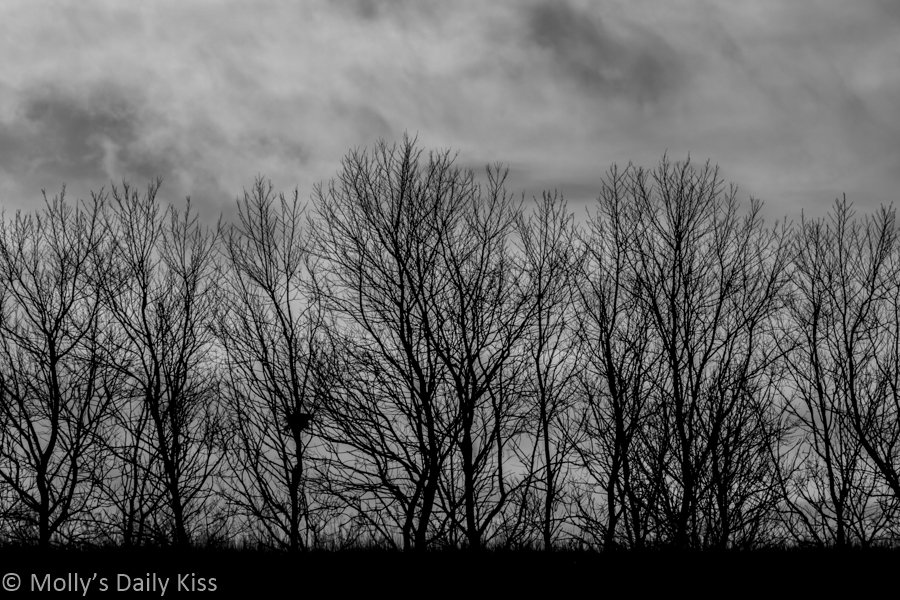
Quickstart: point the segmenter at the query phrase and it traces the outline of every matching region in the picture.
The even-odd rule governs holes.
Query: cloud
[[[205,193],[223,191],[198,156],[203,149],[221,142],[222,133],[199,122],[177,122],[149,103],[140,89],[132,89],[111,80],[77,86],[52,83],[36,83],[20,92],[12,118],[0,120],[0,171],[6,179],[17,179],[31,184],[22,193],[33,200],[37,186],[52,193],[64,185],[79,198],[91,191],[127,180],[141,185],[157,178],[164,178],[166,192],[174,192],[176,198],[191,194],[190,183],[205,181]],[[209,204],[209,198],[202,198],[198,204]]]
[[[424,0],[350,0],[334,5],[337,10],[345,9],[360,18],[366,20],[375,20],[383,18],[394,18],[405,19],[411,16],[435,15],[436,11],[452,9],[447,4]]]
[[[130,3],[84,0],[77,2],[12,2],[0,4],[0,185],[0,205],[28,207],[44,187],[52,191],[65,182],[76,197],[122,178],[138,181],[162,175],[167,198],[188,196],[213,212],[226,207],[260,173],[283,189],[299,186],[305,196],[317,182],[334,176],[347,149],[412,133],[424,146],[459,150],[459,160],[475,166],[502,160],[511,166],[509,185],[530,195],[555,186],[569,194],[573,208],[592,200],[603,172],[612,162],[654,165],[664,150],[676,158],[712,159],[747,192],[767,199],[777,214],[829,203],[842,192],[866,206],[893,199],[900,188],[900,67],[895,2],[822,0],[814,4],[763,0],[751,3],[674,0],[664,3],[635,0],[457,0],[358,0],[336,3],[323,0]]]
[[[662,37],[645,27],[622,21],[611,25],[594,12],[576,7],[566,0],[552,1],[545,0],[532,5],[528,10],[528,33],[532,41],[549,53],[553,61],[553,68],[573,80],[587,92],[613,96],[621,96],[636,103],[659,102],[669,92],[677,88],[688,74],[678,57],[678,53]]]
[[[78,184],[87,181],[101,184],[121,178],[124,174],[141,179],[149,179],[172,171],[176,157],[166,147],[154,147],[144,132],[153,119],[140,97],[112,82],[74,91],[54,84],[36,83],[18,94],[18,102],[12,118],[0,121],[0,168],[6,178],[34,178],[50,190],[66,182]]]

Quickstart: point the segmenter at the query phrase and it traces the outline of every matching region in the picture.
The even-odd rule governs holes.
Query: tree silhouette
[[[515,228],[521,245],[522,268],[530,301],[533,305],[533,315],[523,340],[526,364],[523,376],[526,387],[522,392],[530,397],[527,423],[533,439],[521,449],[521,462],[528,466],[534,488],[541,494],[540,516],[537,520],[543,548],[551,550],[564,522],[560,512],[565,508],[568,479],[572,465],[572,436],[567,434],[574,425],[573,407],[576,394],[576,378],[579,348],[575,338],[575,287],[582,262],[577,244],[574,216],[567,209],[564,199],[557,194],[544,193],[536,202],[530,215],[520,214]]]
[[[42,209],[3,216],[0,225],[0,543],[208,546],[219,541],[292,551],[370,546],[420,551],[439,548],[753,549],[787,544],[844,547],[897,544],[900,522],[900,254],[893,208],[859,218],[845,198],[824,218],[766,225],[759,201],[738,202],[738,193],[712,165],[662,160],[653,168],[613,166],[601,176],[586,222],[556,193],[544,192],[529,202],[511,192],[507,168],[494,164],[481,173],[459,167],[451,151],[429,151],[407,138],[347,152],[334,179],[314,187],[308,210],[297,191],[287,197],[261,176],[239,197],[233,220],[206,228],[192,208],[163,203],[158,180],[142,191],[125,182],[78,204],[45,197]]]
[[[87,533],[78,524],[96,507],[95,484],[102,476],[103,446],[100,439],[119,382],[116,374],[109,369],[111,330],[106,312],[102,308],[97,283],[108,265],[109,249],[102,225],[103,198],[99,194],[89,203],[69,204],[62,194],[46,202],[39,214],[19,214],[0,225],[0,481],[13,497],[21,530],[14,532],[15,537],[34,538],[41,547],[47,547],[57,535],[72,541]]]
[[[445,370],[430,334],[440,316],[433,301],[436,290],[445,284],[438,271],[443,234],[460,218],[458,206],[472,191],[471,177],[455,168],[449,152],[424,155],[409,138],[394,147],[381,142],[371,151],[353,151],[344,158],[338,179],[316,189],[313,196],[316,212],[313,228],[321,264],[324,302],[332,316],[334,387],[323,391],[323,434],[339,467],[332,472],[331,491],[346,505],[354,522],[363,523],[372,535],[391,545],[398,531],[403,548],[425,549],[433,537],[432,524],[442,469],[449,452],[454,409],[445,389]]]
[[[225,351],[226,373],[225,395],[231,443],[227,458],[230,468],[230,500],[250,522],[250,527],[264,530],[269,541],[293,550],[308,548],[320,528],[319,514],[325,507],[315,502],[316,494],[311,420],[322,359],[318,330],[322,318],[312,281],[309,244],[303,225],[302,206],[296,193],[290,198],[275,194],[271,183],[259,178],[239,203],[236,222],[226,226],[221,237],[224,259],[222,312],[216,322],[216,332]]]
[[[114,205],[108,224],[116,259],[103,282],[103,301],[122,333],[123,340],[118,346],[116,364],[126,382],[127,390],[121,395],[121,409],[140,418],[126,420],[136,427],[127,432],[126,442],[141,451],[129,456],[142,462],[125,466],[155,480],[165,496],[162,534],[179,546],[189,544],[193,525],[206,516],[206,502],[212,491],[207,487],[222,457],[216,450],[216,433],[220,426],[217,382],[211,367],[211,337],[208,319],[215,311],[215,283],[213,267],[214,235],[203,229],[189,205],[181,212],[171,206],[163,208],[157,196],[160,183],[155,181],[143,194],[126,184],[112,190]]]
[[[897,413],[893,399],[896,380],[898,321],[891,316],[897,312],[897,247],[893,212],[885,209],[861,221],[856,220],[846,198],[834,206],[827,220],[802,221],[794,239],[793,284],[785,345],[790,353],[786,362],[791,378],[791,409],[804,437],[798,451],[799,469],[790,482],[785,496],[792,513],[794,536],[810,538],[819,544],[868,545],[891,533],[898,509],[894,474]]]

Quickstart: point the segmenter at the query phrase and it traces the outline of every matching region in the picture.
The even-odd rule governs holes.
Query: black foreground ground
[[[520,597],[572,598],[670,597],[675,594],[691,597],[786,597],[809,598],[839,594],[857,598],[883,591],[893,597],[900,581],[900,550],[805,550],[698,553],[650,552],[595,553],[583,552],[486,552],[475,554],[460,552],[433,552],[419,555],[377,551],[289,553],[213,550],[153,550],[129,551],[118,549],[77,551],[4,548],[0,552],[0,576],[4,577],[0,598],[14,598],[28,593],[45,596],[70,595],[98,598],[137,594],[143,597],[247,597],[346,598],[365,597],[416,598],[428,597],[495,598]]]

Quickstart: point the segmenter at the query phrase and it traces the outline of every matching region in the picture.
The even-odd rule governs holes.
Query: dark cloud
[[[361,19],[372,21],[382,18],[400,18],[404,19],[413,16],[431,15],[435,9],[448,8],[446,5],[441,8],[441,2],[418,0],[351,0],[347,2],[336,3],[335,6],[339,9],[343,6]]]
[[[86,91],[67,89],[50,83],[29,88],[20,94],[14,118],[0,123],[0,168],[10,175],[36,175],[41,183],[55,187],[64,183],[91,181],[96,184],[124,177],[145,180],[170,174],[177,158],[163,148],[153,148],[142,142],[147,109],[138,98],[119,86],[112,84],[99,85]],[[52,177],[54,181],[43,181],[46,176]]]
[[[577,8],[565,0],[542,1],[531,6],[528,11],[528,32],[533,42],[551,54],[554,68],[568,77],[573,78],[581,87],[607,95],[623,96],[640,103],[656,102],[665,94],[676,87],[687,74],[677,57],[677,53],[663,38],[646,28],[627,23],[617,23],[614,27],[591,12]]]
[[[146,90],[109,82],[78,85],[36,84],[12,95],[16,103],[9,119],[0,118],[0,176],[26,184],[12,191],[34,201],[40,189],[57,190],[64,184],[75,197],[85,197],[92,191],[126,180],[139,185],[161,177],[165,196],[172,200],[191,196],[199,208],[211,213],[233,196],[235,179],[250,177],[276,157],[279,162],[297,167],[306,163],[310,156],[309,148],[300,141],[272,130],[249,127],[230,135],[222,123],[198,110],[171,114],[162,107],[155,106],[143,96]],[[237,155],[248,171],[235,177],[231,164],[217,162],[216,158],[224,153],[229,159]],[[1,198],[0,201],[23,205],[22,199]],[[371,121],[375,112],[370,109],[366,114]]]
[[[900,4],[895,0],[877,0],[877,4],[886,17],[900,20]]]
[[[359,17],[368,20],[375,19],[381,15],[385,7],[385,3],[379,0],[353,0],[345,5]]]

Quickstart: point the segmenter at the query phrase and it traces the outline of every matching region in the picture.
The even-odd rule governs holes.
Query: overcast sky
[[[458,150],[460,165],[476,167],[499,160],[510,165],[512,188],[529,193],[557,187],[577,206],[595,196],[598,180],[611,163],[655,164],[665,150],[673,158],[711,159],[747,195],[759,196],[776,214],[823,211],[842,193],[863,208],[900,199],[900,0],[656,0],[553,0],[155,1],[133,2],[5,0],[0,5],[0,207],[34,207],[43,188],[53,194],[64,182],[73,197],[123,179],[142,184],[161,175],[166,196],[177,200],[189,194],[204,209],[219,211],[260,173],[285,190],[298,186],[306,198],[315,182],[333,176],[347,149],[415,133],[424,146]]]

